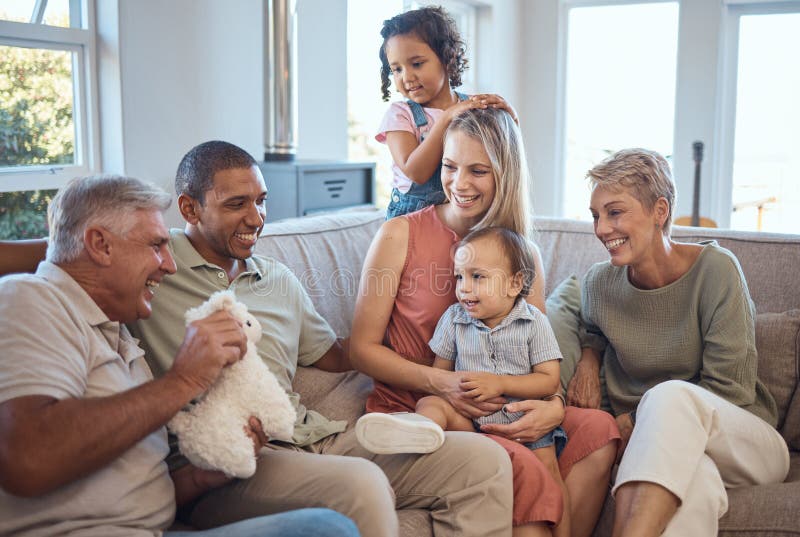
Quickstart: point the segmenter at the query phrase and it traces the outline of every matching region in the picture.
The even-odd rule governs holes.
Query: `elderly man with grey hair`
[[[158,535],[173,522],[176,506],[228,481],[224,475],[188,466],[169,474],[164,459],[169,451],[164,424],[190,400],[202,394],[215,380],[223,367],[240,359],[247,343],[240,325],[225,311],[190,324],[170,370],[154,381],[137,342],[122,323],[150,317],[152,298],[161,280],[176,270],[162,213],[170,204],[169,194],[136,179],[114,176],[75,179],[62,188],[50,206],[50,237],[46,259],[34,273],[0,278],[0,340],[4,344],[0,364],[0,535],[90,535],[119,536]],[[302,535],[352,536],[359,535],[351,520],[326,509],[308,509],[253,519],[191,535],[273,536]],[[248,431],[257,446],[268,441],[255,421]]]

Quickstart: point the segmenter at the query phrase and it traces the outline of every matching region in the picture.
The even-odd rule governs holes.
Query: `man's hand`
[[[473,399],[477,402],[483,402],[493,398],[502,396],[504,392],[503,382],[500,376],[484,372],[470,372],[466,373],[462,373],[462,378],[460,383],[460,387],[464,392],[465,396]]]
[[[257,458],[261,449],[269,443],[269,437],[263,430],[261,422],[258,418],[251,416],[248,422],[248,426],[244,426],[245,433],[252,439],[254,446],[254,452]]]
[[[232,478],[227,476],[224,472],[216,470],[209,470],[203,469],[190,465],[191,477],[194,486],[199,491],[206,491],[214,489],[226,484],[233,480]]]
[[[186,335],[169,373],[177,376],[195,389],[197,395],[206,391],[216,380],[222,368],[239,360],[246,351],[247,339],[240,323],[227,311],[218,311],[208,317],[191,323],[187,326]]]

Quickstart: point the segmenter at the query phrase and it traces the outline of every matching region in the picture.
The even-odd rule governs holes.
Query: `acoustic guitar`
[[[701,175],[701,166],[703,155],[704,144],[700,141],[696,141],[692,144],[693,150],[693,158],[695,165],[692,213],[691,217],[685,216],[675,218],[674,224],[685,226],[706,227],[715,228],[719,226],[712,219],[699,216]]]

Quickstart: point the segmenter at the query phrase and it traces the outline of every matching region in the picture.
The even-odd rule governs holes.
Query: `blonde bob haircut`
[[[625,189],[649,211],[653,211],[657,199],[664,197],[668,204],[668,214],[662,228],[662,234],[669,235],[676,198],[675,187],[669,165],[665,158],[655,151],[639,148],[622,149],[607,158],[586,173],[592,189],[599,188],[605,188],[614,191]]]
[[[484,148],[490,161],[495,183],[495,195],[489,209],[482,219],[470,231],[493,226],[505,227],[521,235],[527,239],[532,239],[532,231],[528,187],[530,179],[521,132],[511,116],[504,110],[487,108],[489,109],[470,109],[460,114],[452,120],[445,133],[445,142],[453,132],[460,132],[478,141]]]

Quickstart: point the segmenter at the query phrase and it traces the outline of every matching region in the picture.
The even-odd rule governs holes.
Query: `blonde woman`
[[[488,415],[503,407],[503,400],[478,403],[466,395],[460,384],[462,373],[433,368],[434,353],[427,347],[440,316],[456,301],[452,254],[456,245],[469,231],[492,226],[506,227],[530,239],[531,233],[527,187],[529,180],[520,131],[509,114],[501,110],[469,110],[456,117],[446,130],[442,166],[442,181],[447,202],[385,222],[372,244],[365,263],[351,337],[351,360],[356,368],[375,378],[375,388],[367,403],[367,412],[413,412],[417,399],[432,394],[444,398],[463,415],[472,418]],[[613,419],[606,412],[564,407],[556,394],[542,400],[527,400],[504,405],[509,412],[527,412],[515,423],[485,425],[480,428],[509,453],[514,471],[514,534],[548,535],[550,525],[558,522],[564,508],[558,486],[538,459],[524,444],[538,439],[561,423],[570,439],[558,462],[571,499],[572,530],[575,536],[589,536],[598,516],[605,496],[618,435]],[[544,279],[539,251],[532,246],[538,274],[527,300],[544,312]],[[475,433],[447,432],[445,443],[459,441],[459,436]],[[498,534],[507,534],[507,528],[499,528]]]

